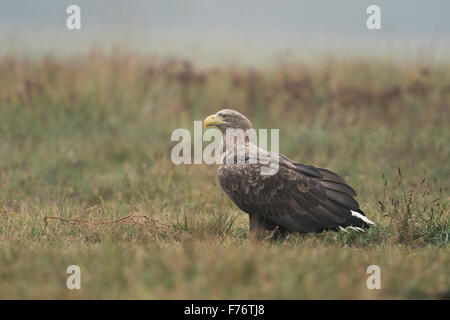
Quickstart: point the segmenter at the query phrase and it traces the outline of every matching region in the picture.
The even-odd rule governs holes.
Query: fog
[[[302,1],[298,0],[270,1],[238,1],[174,0],[158,1],[80,0],[76,1],[56,0],[36,1],[30,0],[2,1],[0,3],[0,47],[2,52],[14,51],[30,54],[46,53],[59,54],[71,54],[87,50],[93,47],[109,48],[117,46],[144,52],[190,56],[202,60],[219,61],[246,60],[251,61],[262,60],[281,54],[312,56],[324,54],[360,55],[375,54],[415,58],[421,55],[444,60],[449,52],[450,26],[450,1],[408,1],[404,0],[386,1],[349,0],[343,1]],[[381,9],[382,30],[368,30],[366,26],[366,8],[371,4],[377,4]],[[77,4],[81,9],[82,30],[68,30],[65,23],[68,16],[65,9],[71,4]]]

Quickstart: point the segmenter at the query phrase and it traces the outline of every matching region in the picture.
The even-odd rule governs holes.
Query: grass
[[[119,51],[109,55],[94,51],[88,55],[69,58],[45,57],[30,59],[4,55],[0,60],[0,298],[60,298],[67,299],[90,298],[224,298],[297,299],[448,298],[450,291],[449,219],[450,145],[450,64],[401,64],[391,60],[331,59],[312,65],[292,62],[255,69],[220,67],[199,70],[188,61],[133,54]],[[282,241],[253,242],[247,238],[248,223],[246,215],[231,203],[217,183],[215,166],[202,165],[173,165],[170,159],[172,130],[179,128],[193,129],[193,122],[217,111],[222,107],[232,107],[247,115],[257,128],[280,128],[280,151],[297,161],[331,169],[342,175],[358,191],[358,200],[369,218],[378,223],[366,234],[329,232],[317,235],[293,235]],[[82,274],[82,290],[66,289],[66,267],[73,264],[80,265]],[[373,263],[381,267],[382,287],[379,291],[366,289],[367,267]],[[67,220],[45,219],[49,216]]]

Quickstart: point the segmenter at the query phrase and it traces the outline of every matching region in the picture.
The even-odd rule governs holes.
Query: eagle
[[[335,173],[326,169],[295,162],[282,154],[269,152],[258,147],[247,137],[243,139],[233,138],[232,144],[227,141],[233,135],[227,135],[228,130],[241,130],[245,132],[251,129],[251,123],[243,114],[231,109],[224,109],[204,119],[204,128],[215,126],[222,132],[222,161],[217,173],[219,184],[225,192],[237,206],[249,216],[249,233],[258,237],[269,234],[273,237],[285,236],[290,233],[317,233],[328,230],[336,231],[343,230],[347,232],[346,227],[363,233],[373,222],[367,218],[354,198],[357,194],[354,189],[347,184],[344,179]],[[262,174],[261,169],[268,166],[268,162],[259,160],[263,158],[278,162],[277,171],[273,174]],[[244,161],[235,161],[239,158]]]

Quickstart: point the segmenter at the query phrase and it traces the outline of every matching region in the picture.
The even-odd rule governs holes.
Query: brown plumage
[[[289,232],[309,233],[327,230],[336,230],[347,227],[360,231],[365,229],[373,222],[366,218],[355,199],[356,193],[340,176],[328,170],[294,162],[282,154],[279,154],[277,173],[272,175],[261,175],[261,167],[267,165],[262,163],[250,163],[247,159],[259,149],[250,143],[248,139],[234,151],[238,154],[245,153],[245,163],[222,164],[217,173],[220,185],[232,200],[240,209],[249,214],[250,224],[250,231],[256,231],[259,235],[263,231],[272,231],[279,235]],[[224,160],[227,155],[225,130],[230,129],[241,129],[245,131],[251,127],[250,121],[244,116],[238,112],[230,109],[225,109],[205,119],[204,126],[216,126],[223,132]],[[270,157],[269,152],[260,150]]]

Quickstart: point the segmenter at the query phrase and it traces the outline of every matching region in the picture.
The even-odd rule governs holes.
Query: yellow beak
[[[225,123],[226,122],[220,119],[220,118],[215,115],[211,115],[204,119],[204,128],[216,125]]]

